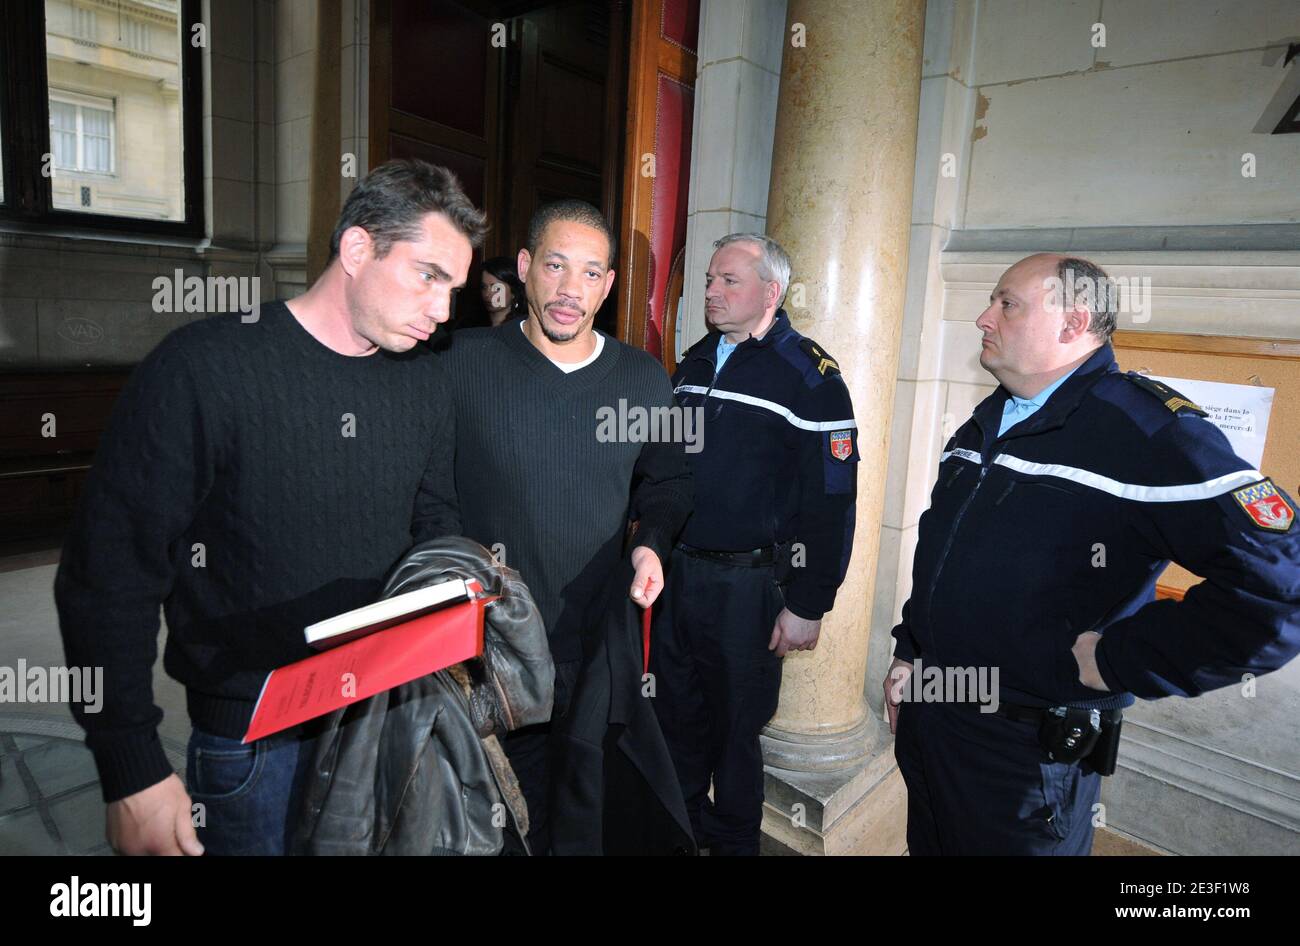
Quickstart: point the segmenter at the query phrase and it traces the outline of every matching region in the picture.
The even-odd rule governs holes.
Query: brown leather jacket
[[[293,850],[301,854],[498,854],[510,820],[522,839],[527,833],[527,810],[513,773],[495,735],[551,718],[554,671],[542,618],[518,572],[496,563],[484,547],[459,536],[419,544],[397,564],[380,597],[387,598],[451,577],[478,579],[488,594],[502,596],[486,610],[484,657],[415,680],[341,709],[325,720],[308,781]]]

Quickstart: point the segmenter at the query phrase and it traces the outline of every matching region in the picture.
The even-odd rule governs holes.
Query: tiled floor
[[[0,713],[0,855],[111,854],[105,838],[105,808],[92,755],[84,744],[81,731],[70,719],[62,720],[44,715]],[[165,737],[162,744],[173,767],[183,771],[184,747]]]
[[[20,707],[5,704],[0,711],[0,855],[111,854],[104,832],[104,806],[93,759],[65,704],[24,704]],[[0,619],[0,665],[13,666],[19,658],[44,666],[59,665],[63,657],[50,588],[59,552],[53,541],[37,539],[23,544],[7,544],[0,556],[0,595],[8,606]]]
[[[91,753],[79,740],[11,732],[0,732],[0,855],[110,854],[104,831],[104,806]]]
[[[93,854],[110,852],[104,837],[104,806],[91,755],[84,745],[82,730],[75,724],[66,703],[4,703],[0,705],[0,855],[27,854]],[[0,560],[0,646],[0,666],[14,667],[21,658],[30,666],[51,667],[62,665],[64,657],[52,592],[58,549],[35,539],[24,546],[5,545]],[[163,672],[158,660],[154,676],[154,700],[165,712],[159,735],[173,767],[183,769],[185,742],[190,734],[183,689]]]

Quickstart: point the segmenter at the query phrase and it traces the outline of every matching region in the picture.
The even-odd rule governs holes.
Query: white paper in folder
[[[1252,464],[1255,469],[1261,469],[1269,420],[1275,389],[1270,387],[1157,376],[1151,375],[1153,379],[1163,382],[1208,412],[1208,419],[1222,431],[1237,454]]]

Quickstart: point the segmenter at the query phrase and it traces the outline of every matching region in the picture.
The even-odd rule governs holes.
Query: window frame
[[[107,180],[119,173],[118,103],[111,97],[72,90],[50,89],[47,72],[44,0],[5,0],[6,28],[0,32],[0,69],[6,81],[0,93],[0,159],[3,165],[3,201],[0,205],[0,229],[57,229],[61,231],[201,239],[205,234],[203,164],[203,122],[205,95],[202,79],[202,49],[191,44],[192,26],[202,22],[200,0],[178,0],[181,32],[181,133],[184,219],[173,221],[53,208],[53,178],[42,175],[45,154],[53,166],[49,106],[50,97],[95,97],[113,102],[110,144],[112,172],[84,172]]]
[[[55,102],[73,107],[76,111],[76,137],[78,161],[84,164],[85,148],[84,109],[107,112],[109,116],[109,169],[105,171],[92,170],[82,166],[70,167],[53,164],[56,177],[60,169],[107,179],[117,178],[117,101],[114,97],[93,95],[72,90],[59,88],[49,90],[48,98]],[[49,151],[53,153],[53,140]]]

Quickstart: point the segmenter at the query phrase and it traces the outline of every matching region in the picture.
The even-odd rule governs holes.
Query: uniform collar
[[[1105,343],[1069,375],[1064,378],[1054,390],[1045,390],[1047,395],[1041,408],[1027,419],[1009,429],[1002,440],[1041,432],[1062,426],[1095,381],[1105,374],[1119,370],[1110,343]],[[976,408],[974,416],[988,441],[990,433],[996,438],[1005,405],[1011,394],[1000,384],[996,391]]]
[[[1065,383],[1083,365],[1079,365],[1069,371],[1047,385],[1031,398],[1020,398],[1011,393],[1010,400],[1019,404],[1031,405],[1036,409],[1041,409],[1055,391]]]
[[[739,344],[748,344],[758,347],[764,347],[770,345],[791,329],[788,316],[783,308],[777,308],[772,325],[762,338],[758,339],[751,337]]]
[[[767,347],[792,330],[787,313],[783,308],[778,308],[771,326],[762,338],[757,339],[750,337],[737,345],[732,357],[740,350],[746,347]],[[720,331],[711,328],[706,336],[694,345],[689,351],[683,362],[696,359],[703,359],[715,364],[719,338],[723,337]]]

